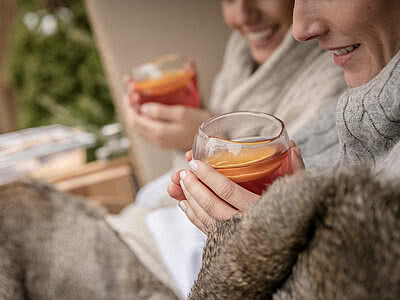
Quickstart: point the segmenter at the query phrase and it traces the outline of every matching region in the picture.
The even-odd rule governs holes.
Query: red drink
[[[254,193],[261,195],[268,187],[271,183],[279,177],[292,173],[292,161],[290,149],[290,141],[283,122],[274,116],[260,112],[233,112],[214,117],[206,121],[200,126],[193,145],[193,158],[205,162],[231,180]]]
[[[267,146],[260,148],[243,148],[240,153],[234,154],[231,152],[225,152],[219,153],[207,159],[207,163],[228,178],[254,193],[261,195],[268,187],[271,183],[279,177],[292,173],[292,165],[290,152],[289,150],[283,151],[284,147],[279,147],[275,146]]]
[[[200,106],[200,97],[196,73],[194,65],[181,56],[173,54],[161,58],[151,63],[144,64],[133,71],[133,78],[134,89],[140,96],[140,104],[151,102],[155,102],[170,105],[182,105],[199,108]]]

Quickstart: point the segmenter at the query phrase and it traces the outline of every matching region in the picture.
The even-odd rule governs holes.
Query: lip
[[[344,49],[351,46],[356,45],[357,43],[355,44],[350,44],[345,46],[335,47],[329,47],[331,48],[326,47],[322,47],[322,50],[329,51],[333,51],[337,50]]]
[[[270,36],[267,38],[260,40],[252,40],[248,38],[247,39],[248,41],[253,47],[260,48],[264,47],[270,43],[270,41],[274,39],[276,35],[276,34],[279,30],[280,26],[278,25],[274,25],[271,27],[255,30],[251,30],[247,31],[246,35],[249,33],[255,33],[265,31],[269,28],[272,28],[272,32]]]
[[[332,52],[334,51],[341,50],[355,45],[359,45],[354,49],[350,52],[345,54],[339,55],[335,53],[333,53],[334,59],[334,63],[340,67],[344,68],[343,67],[349,62],[360,47],[362,45],[358,44],[351,44],[349,45],[340,47],[324,48],[322,49],[324,50]]]

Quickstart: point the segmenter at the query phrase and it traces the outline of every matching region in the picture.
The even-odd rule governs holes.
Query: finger
[[[219,197],[240,211],[245,211],[258,200],[260,196],[249,191],[240,186],[229,179],[220,173],[215,170],[207,164],[197,160],[193,160],[189,162],[189,166],[198,178],[207,186]]]
[[[182,189],[180,186],[173,183],[171,183],[168,187],[167,191],[170,196],[171,197],[179,201],[184,200],[186,200],[186,198]]]
[[[185,67],[187,67],[185,68],[193,71],[196,72],[197,68],[195,63],[193,59],[189,59],[189,60]]]
[[[127,83],[128,91],[130,94],[138,92],[136,90],[136,88],[135,83],[133,79],[131,78]]]
[[[123,78],[123,83],[126,84],[131,84],[133,83],[133,79],[131,75],[124,75]]]
[[[133,109],[130,112],[130,117],[129,115],[130,122],[130,126],[133,128],[135,128],[137,124],[136,123],[138,122],[136,122],[140,116],[139,115],[137,111]]]
[[[141,99],[140,94],[136,92],[131,92],[133,93],[129,93],[129,103],[131,106],[135,105],[140,104]]]
[[[132,100],[132,97],[130,95],[126,95],[123,100],[126,105],[126,107],[128,107],[130,108],[137,113],[139,113],[140,109],[140,105],[139,101],[135,100]]]
[[[186,160],[189,162],[193,159],[193,152],[194,151],[190,150],[186,152],[185,155]]]
[[[128,94],[124,94],[122,98],[123,106],[126,107],[130,107],[131,105],[130,100],[130,96]]]
[[[215,223],[215,217],[205,211],[197,201],[188,191],[185,186],[183,182],[181,182],[181,187],[184,192],[186,199],[187,207],[187,211],[189,211],[192,219],[197,219],[197,222],[201,223],[203,227],[203,228],[207,228],[213,224]],[[232,216],[230,214],[229,216],[222,218],[224,219],[228,219]],[[218,219],[220,219],[219,216]]]
[[[201,212],[199,208],[199,214],[203,211],[208,215],[213,217],[219,220],[223,220],[228,219],[239,211],[233,207],[228,203],[221,199],[216,195],[190,171],[183,171],[180,173],[181,181],[181,186],[184,192],[185,196],[189,203],[192,207],[197,205],[201,210]],[[195,204],[191,205],[193,201]]]
[[[140,112],[153,119],[168,121],[182,121],[185,115],[190,109],[185,107],[181,105],[166,105],[158,103],[146,103],[141,106]]]
[[[299,147],[293,147],[289,150],[291,151],[292,161],[292,167],[293,173],[295,173],[299,171],[304,171],[305,169],[305,165],[302,157],[301,152]]]
[[[136,132],[140,135],[144,137],[148,140],[156,144],[157,144],[165,138],[166,133],[168,130],[168,125],[164,122],[153,120],[139,114],[135,114],[132,122]]]
[[[192,208],[189,206],[187,201],[186,200],[184,201],[180,201],[178,205],[192,223],[200,230],[204,233],[207,234],[207,229],[205,225],[199,220],[193,212]]]
[[[175,185],[180,185],[180,172],[184,171],[184,169],[180,169],[182,170],[179,170],[176,172],[172,174],[171,179],[172,183],[177,184]]]

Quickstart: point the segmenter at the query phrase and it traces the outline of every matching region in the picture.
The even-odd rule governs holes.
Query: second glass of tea
[[[193,158],[205,162],[224,175],[243,187],[254,193],[261,195],[276,178],[292,173],[292,159],[290,153],[290,141],[283,122],[274,116],[265,113],[255,112],[234,112],[217,116],[208,120],[201,125],[195,138],[193,148]]]
[[[193,107],[200,107],[200,97],[196,71],[192,62],[179,54],[169,54],[151,62],[146,63],[133,69],[132,74],[132,83],[136,92],[140,95],[140,104],[151,102],[156,102],[168,105],[183,105]]]

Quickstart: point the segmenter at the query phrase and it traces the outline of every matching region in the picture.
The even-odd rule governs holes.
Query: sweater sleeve
[[[392,149],[382,162],[381,162],[377,168],[377,172],[378,176],[383,182],[387,181],[391,181],[395,183],[399,183],[400,181],[400,143],[397,143]]]
[[[355,167],[347,169],[341,169],[317,178],[298,175],[282,179],[276,182],[250,210],[242,216],[218,224],[210,233],[204,254],[202,268],[192,291],[191,300],[215,299],[246,300],[270,299],[277,294],[286,296],[278,299],[378,299],[397,299],[400,292],[400,257],[399,253],[400,237],[397,233],[400,229],[399,214],[399,186],[379,182],[378,177],[367,167]]]
[[[218,223],[210,232],[204,254],[202,268],[197,281],[192,290],[191,300],[204,299],[265,299],[266,292],[270,296],[288,275],[296,259],[297,255],[305,244],[309,231],[312,230],[311,221],[316,212],[320,187],[316,182],[305,176],[294,176],[290,178],[283,178],[278,184],[274,184],[264,196],[242,217],[236,217],[230,220]],[[262,270],[258,267],[262,266]]]

